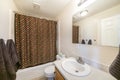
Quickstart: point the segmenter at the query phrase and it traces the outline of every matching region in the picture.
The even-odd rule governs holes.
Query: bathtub
[[[16,80],[46,80],[44,73],[44,70],[47,66],[54,65],[53,62],[49,62],[51,63],[48,63],[40,65],[34,67],[30,67],[25,69],[21,69],[17,71],[17,75]]]

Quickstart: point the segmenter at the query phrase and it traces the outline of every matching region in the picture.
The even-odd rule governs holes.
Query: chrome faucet
[[[79,62],[77,63],[84,64],[85,63],[81,57],[79,57],[77,61]]]

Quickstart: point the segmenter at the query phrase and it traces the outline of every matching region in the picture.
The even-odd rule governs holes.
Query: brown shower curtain
[[[48,62],[53,61],[55,60],[56,52],[57,54],[56,47],[56,30],[57,30],[56,28],[57,22],[49,20],[41,19],[29,16],[27,16],[19,14],[15,14],[15,39],[17,50],[17,52],[18,54],[22,65],[21,68],[25,68],[27,67],[36,65],[41,64]]]

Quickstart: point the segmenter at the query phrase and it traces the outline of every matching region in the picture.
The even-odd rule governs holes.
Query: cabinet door
[[[55,80],[66,80],[64,78],[58,70],[59,69],[56,69],[55,76]]]

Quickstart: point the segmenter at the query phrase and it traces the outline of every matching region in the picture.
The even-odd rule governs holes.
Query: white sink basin
[[[77,62],[75,58],[67,58],[69,59],[65,59],[62,63],[62,66],[65,71],[75,76],[87,76],[91,71],[90,66],[89,68],[89,64],[88,66],[85,62],[85,64],[81,64]]]

